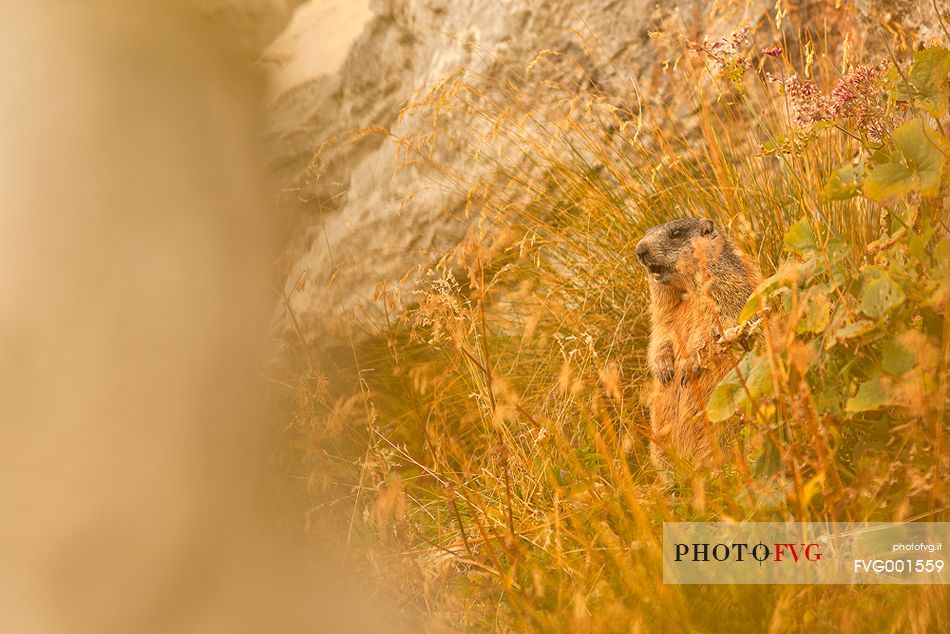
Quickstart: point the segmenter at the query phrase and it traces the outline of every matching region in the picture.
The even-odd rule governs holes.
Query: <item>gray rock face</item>
[[[944,45],[948,45],[946,32],[941,26],[936,12],[941,10],[944,20],[944,25],[950,28],[950,5],[944,0],[854,0],[854,4],[860,22],[877,30],[877,36],[889,39],[893,37],[890,33],[897,33],[904,38],[912,38],[923,43],[942,40]],[[879,25],[889,25],[889,31]]]
[[[571,0],[370,0],[371,16],[353,43],[345,62],[336,72],[321,71],[308,79],[297,76],[275,96],[272,111],[275,168],[283,206],[292,222],[288,229],[291,270],[286,284],[298,320],[313,338],[331,336],[380,281],[396,282],[415,266],[432,263],[460,240],[468,223],[460,214],[465,196],[437,166],[442,165],[478,177],[480,167],[466,164],[467,156],[457,151],[446,138],[483,130],[485,123],[451,114],[439,124],[444,133],[431,149],[434,166],[419,161],[407,166],[397,139],[432,128],[431,112],[412,110],[400,115],[406,104],[458,69],[467,69],[467,80],[488,98],[503,98],[498,87],[508,79],[540,103],[565,95],[546,95],[543,82],[521,82],[526,65],[543,49],[568,53],[545,61],[545,76],[560,86],[594,84],[612,94],[621,94],[633,80],[652,87],[642,99],[663,103],[663,80],[649,33],[669,26],[696,40],[724,35],[743,22],[767,24],[765,17],[775,12],[774,0],[750,0],[734,3],[711,3],[700,0]],[[801,25],[810,15],[827,15],[834,2],[784,2]],[[880,3],[856,0],[857,12],[842,9],[842,19],[879,20]],[[921,7],[906,10],[920,22],[934,22]],[[903,6],[921,4],[894,0],[891,19],[897,19]],[[291,35],[297,42],[320,36],[305,29]],[[269,67],[278,80],[288,66],[277,60]],[[357,137],[355,130],[375,127],[380,133]],[[333,4],[327,0],[311,0],[311,6]],[[715,6],[730,4],[719,14]]]

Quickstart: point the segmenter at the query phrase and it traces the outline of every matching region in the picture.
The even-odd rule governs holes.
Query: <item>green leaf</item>
[[[933,278],[939,280],[935,289],[924,305],[934,308],[938,312],[942,312],[950,306],[950,240],[945,239],[938,242],[934,250],[935,260],[935,265],[933,271]]]
[[[805,282],[813,276],[819,268],[816,258],[812,257],[800,262],[790,259],[782,263],[775,274],[763,281],[755,290],[740,313],[738,319],[740,323],[747,321],[757,313],[777,291],[795,287]]]
[[[824,331],[827,327],[830,321],[831,304],[826,295],[817,288],[814,287],[809,290],[805,297],[805,305],[802,317],[798,321],[795,325],[796,332],[800,334],[807,333],[819,333]]]
[[[850,249],[847,244],[838,239],[830,239],[825,246],[825,253],[830,264],[830,273],[834,282],[839,285],[843,285],[850,278],[853,267],[848,260]]]
[[[850,248],[846,243],[839,239],[834,238],[828,241],[826,245],[825,250],[829,260],[833,263],[839,262],[845,259],[850,252]]]
[[[733,416],[741,406],[750,406],[749,395],[756,401],[772,394],[771,374],[767,357],[754,350],[746,355],[739,363],[736,369],[732,370],[714,390],[706,407],[706,414],[711,422],[721,422]]]
[[[839,168],[833,172],[821,193],[822,198],[826,200],[846,200],[851,198],[859,193],[862,179],[864,175],[865,167],[863,159],[860,163],[854,164],[847,164]]]
[[[896,340],[892,339],[885,342],[883,346],[883,353],[882,366],[887,373],[893,376],[900,376],[913,368],[917,364],[916,353],[900,345]]]
[[[950,279],[944,277],[942,281],[937,286],[926,301],[924,305],[932,308],[939,312],[943,312],[950,303]]]
[[[935,234],[935,230],[929,218],[924,217],[919,219],[920,228],[919,232],[911,235],[907,241],[907,249],[908,255],[917,258],[924,258],[927,246]]]
[[[874,268],[867,271],[861,294],[861,309],[868,316],[876,319],[882,317],[905,300],[905,294],[899,285],[895,283],[887,273],[880,269]]]
[[[740,324],[746,322],[753,317],[763,308],[761,295],[760,295],[755,292],[752,294],[738,316],[738,321]]]
[[[896,163],[886,163],[877,166],[871,172],[864,185],[865,195],[872,200],[880,202],[903,198],[913,190],[913,172],[903,165]]]
[[[861,384],[857,393],[854,397],[849,398],[845,407],[846,411],[852,413],[858,413],[870,411],[875,411],[889,404],[891,400],[890,390],[880,377],[878,377]]]
[[[839,342],[859,337],[874,330],[876,322],[868,320],[859,320],[846,325],[840,328],[833,333],[829,341],[828,348]]]
[[[901,198],[912,192],[918,192],[922,195],[932,197],[939,194],[946,161],[947,141],[937,132],[924,123],[920,118],[914,118],[892,132],[892,140],[896,149],[887,162],[879,164],[871,170],[864,183],[864,193],[869,199],[879,202],[885,202]]]
[[[806,255],[814,252],[817,246],[817,241],[814,233],[807,219],[803,218],[790,226],[784,237],[784,243],[790,250],[799,255]]]
[[[742,386],[736,382],[725,380],[714,389],[706,408],[706,412],[707,416],[711,422],[720,422],[728,419],[735,414],[739,407],[743,396],[742,391]]]
[[[891,76],[896,79],[894,95],[895,101],[912,102],[938,118],[947,113],[950,100],[950,82],[947,77],[950,72],[950,51],[942,47],[928,47],[916,53],[913,65],[903,78],[895,71]]]

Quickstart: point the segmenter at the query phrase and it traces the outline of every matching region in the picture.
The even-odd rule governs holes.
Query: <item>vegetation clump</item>
[[[305,474],[311,494],[338,499],[349,557],[384,579],[399,609],[434,628],[512,631],[705,631],[711,627],[760,631],[950,631],[946,587],[830,586],[667,586],[662,583],[660,547],[663,521],[946,521],[950,399],[950,50],[930,45],[906,60],[872,61],[840,70],[812,47],[783,41],[755,51],[747,27],[722,42],[670,48],[668,70],[676,79],[670,103],[649,102],[638,85],[615,95],[598,86],[550,86],[543,105],[512,84],[501,101],[477,92],[460,72],[409,107],[432,109],[433,128],[425,138],[399,138],[407,162],[426,161],[443,117],[460,113],[471,128],[451,142],[472,157],[472,173],[449,175],[465,192],[473,227],[467,239],[410,293],[382,286],[377,293],[382,312],[371,335],[352,345],[354,389],[327,388],[288,431],[287,467]],[[648,227],[685,216],[710,218],[728,231],[768,277],[752,293],[727,346],[733,368],[715,389],[704,411],[713,425],[742,420],[742,430],[719,468],[682,468],[670,492],[649,460],[648,289],[633,249]],[[523,70],[522,82],[541,81],[544,67],[565,55],[545,52]]]

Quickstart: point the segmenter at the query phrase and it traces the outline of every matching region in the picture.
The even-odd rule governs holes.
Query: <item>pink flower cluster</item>
[[[833,89],[830,97],[822,93],[815,82],[809,80],[803,81],[796,76],[786,77],[783,83],[797,126],[807,127],[823,121],[834,121],[842,119],[851,119],[857,129],[865,133],[872,141],[879,142],[886,133],[886,103],[882,93],[882,76],[887,68],[887,61],[874,65],[862,65],[840,80]],[[770,81],[781,81],[773,76],[769,76]]]
[[[802,127],[807,127],[819,122],[831,119],[828,98],[823,95],[814,81],[808,80],[802,82],[796,74],[784,79],[784,89],[791,106],[796,124]]]
[[[691,43],[690,47],[693,51],[704,53],[715,65],[717,74],[731,77],[737,74],[741,75],[742,70],[748,67],[750,63],[739,54],[750,45],[750,27],[744,25],[732,33],[711,43],[707,36],[702,44]]]
[[[882,77],[889,64],[885,61],[874,65],[863,65],[856,68],[853,72],[841,79],[833,89],[830,102],[830,113],[833,119],[849,118],[853,120],[857,128],[867,133],[868,137],[878,143],[886,133],[885,117],[886,113],[886,102],[882,94]]]

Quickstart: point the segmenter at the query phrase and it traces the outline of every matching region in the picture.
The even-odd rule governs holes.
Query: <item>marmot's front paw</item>
[[[664,386],[670,383],[674,379],[676,368],[676,362],[672,346],[673,345],[667,344],[660,351],[653,363],[653,372],[658,381]]]
[[[673,366],[669,365],[670,366],[664,366],[657,369],[656,377],[662,385],[666,385],[670,383],[674,376],[675,372]]]
[[[681,386],[686,386],[689,381],[696,378],[701,374],[703,370],[701,357],[699,353],[695,353],[679,364],[679,370]]]

